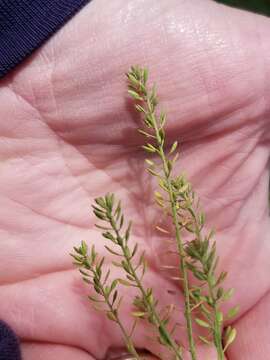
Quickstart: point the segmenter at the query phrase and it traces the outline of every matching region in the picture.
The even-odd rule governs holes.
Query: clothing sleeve
[[[62,26],[81,8],[92,0],[0,0],[0,78],[5,75],[41,45]]]
[[[0,321],[0,360],[21,360],[21,353],[18,338],[8,325],[2,321]]]

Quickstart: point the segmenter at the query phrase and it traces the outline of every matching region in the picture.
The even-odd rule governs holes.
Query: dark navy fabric
[[[62,26],[83,6],[92,0],[0,0],[0,78],[5,75],[43,43]],[[18,338],[8,325],[0,320],[0,360],[21,360],[20,344]]]
[[[7,324],[2,321],[0,321],[0,360],[21,360],[21,354],[20,350],[19,341],[16,335],[15,334]]]
[[[29,55],[62,26],[83,6],[92,0],[0,0],[0,78],[6,74]]]

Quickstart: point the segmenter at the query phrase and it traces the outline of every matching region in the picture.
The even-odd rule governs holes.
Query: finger
[[[106,360],[133,360],[134,358],[134,356],[127,352],[125,349],[121,348],[122,349],[113,349],[109,351],[106,355]],[[157,360],[159,359],[155,357],[144,351],[141,351],[137,349],[137,352],[142,359],[145,360]]]
[[[105,357],[109,348],[124,346],[120,329],[112,322],[106,319],[106,315],[93,309],[87,298],[89,291],[84,285],[79,275],[73,271],[64,271],[41,276],[37,278],[9,285],[1,285],[0,317],[9,323],[19,337],[25,341],[31,342],[65,344],[77,348],[82,349],[100,359]],[[182,296],[176,287],[149,269],[145,277],[145,285],[154,284],[153,288],[161,308],[167,304],[182,302]],[[134,333],[133,341],[136,347],[157,353],[161,351],[155,336],[146,324],[138,324]],[[134,319],[129,315],[133,310],[132,302],[135,294],[130,288],[125,294],[121,305],[121,319],[126,329],[131,329]],[[180,309],[176,309],[177,320],[183,322],[184,315],[180,312]],[[120,276],[116,269],[112,268],[111,275],[113,279]],[[166,289],[171,290],[168,294]]]
[[[229,347],[228,354],[229,360],[262,360],[269,359],[270,355],[270,344],[269,340],[270,328],[270,324],[269,320],[270,316],[270,291],[260,300],[260,302],[256,305],[241,318],[237,322],[235,325],[237,332],[236,340],[230,348]]]
[[[26,360],[57,360],[61,359],[70,360],[94,360],[94,358],[89,354],[77,348],[61,345],[45,343],[44,344],[40,343],[22,343],[21,347],[22,351],[23,359]]]

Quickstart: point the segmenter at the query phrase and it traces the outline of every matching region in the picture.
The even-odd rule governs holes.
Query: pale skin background
[[[112,190],[122,200],[127,212],[134,220],[133,240],[145,246],[150,267],[147,283],[153,286],[161,302],[175,302],[180,305],[177,316],[181,322],[182,292],[158,267],[163,263],[171,263],[170,258],[162,256],[162,239],[151,229],[155,216],[150,195],[153,184],[144,173],[143,153],[139,150],[140,138],[136,132],[137,120],[126,97],[125,73],[132,64],[147,65],[159,88],[160,100],[169,115],[167,130],[171,141],[178,138],[182,144],[182,159],[179,169],[185,169],[201,197],[210,225],[215,225],[217,231],[218,251],[221,257],[220,268],[230,272],[226,285],[237,289],[231,304],[241,303],[241,311],[235,323],[238,333],[237,340],[227,353],[227,360],[264,360],[270,358],[270,231],[268,211],[270,100],[270,20],[261,16],[224,7],[208,0],[113,0],[94,0],[80,12],[38,51],[0,83],[0,151],[1,161],[0,192],[1,196],[0,219],[0,278],[0,318],[8,322],[22,339],[24,360],[74,359],[79,360],[102,359],[109,347],[122,347],[120,333],[113,325],[91,309],[85,297],[87,293],[71,263],[69,251],[83,239],[96,244],[98,250],[103,254],[103,241],[95,228],[90,206],[94,198]],[[147,337],[147,328],[140,326],[135,339],[136,345],[157,353],[159,351]],[[214,351],[200,346],[200,360],[215,359]],[[128,317],[130,292],[123,307],[125,324],[130,322]],[[169,295],[165,289],[174,289],[176,295]]]

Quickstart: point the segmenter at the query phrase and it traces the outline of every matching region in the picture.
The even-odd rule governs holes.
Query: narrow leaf
[[[165,345],[171,346],[172,342],[171,344],[171,340],[168,335],[165,331],[163,327],[161,326],[160,325],[159,330],[160,338],[161,342]]]
[[[177,149],[178,143],[176,140],[172,145],[170,151],[169,150],[169,155],[173,154],[176,149]]]
[[[198,336],[200,340],[204,343],[208,345],[212,345],[210,344],[212,343],[203,336]]]
[[[133,90],[128,90],[128,93],[136,100],[141,100],[142,102],[143,99],[138,93]]]
[[[117,322],[116,316],[110,311],[106,313],[108,314],[107,315],[108,319],[110,319],[112,321]]]
[[[122,256],[122,254],[120,254],[113,250],[109,247],[106,245],[104,245],[104,246],[108,252],[109,252],[114,255],[118,256]]]
[[[230,309],[229,310],[226,316],[226,319],[231,319],[237,315],[239,311],[240,308],[239,305],[236,306]]]
[[[157,150],[153,145],[149,144],[145,145],[143,145],[142,148],[147,152],[151,153],[155,153]]]
[[[147,314],[147,313],[142,311],[140,312],[141,311],[138,311],[130,313],[135,317],[140,318],[144,318]]]
[[[234,288],[230,288],[230,289],[224,292],[223,296],[223,300],[226,300],[224,301],[231,299],[232,295],[233,297],[234,292]]]
[[[135,286],[133,284],[128,281],[124,279],[119,278],[118,281],[119,283],[125,286],[129,287],[130,286]]]
[[[224,352],[226,351],[230,344],[231,345],[234,341],[236,337],[237,333],[237,332],[235,328],[231,328],[230,332],[227,335],[225,346],[224,348]]]
[[[210,324],[209,324],[205,321],[198,318],[195,318],[196,323],[200,326],[206,328],[211,328]]]

